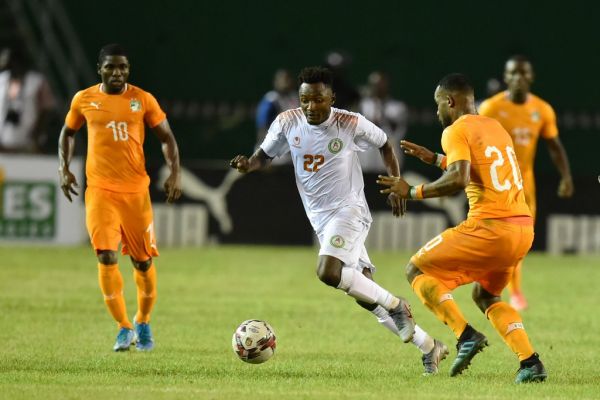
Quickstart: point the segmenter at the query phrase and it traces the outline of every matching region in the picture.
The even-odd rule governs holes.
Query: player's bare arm
[[[402,140],[401,143],[401,147],[405,154],[413,156],[418,158],[425,163],[431,165],[435,165],[444,170],[446,169],[446,159],[445,155],[434,152],[424,147],[408,141]]]
[[[272,158],[267,155],[260,147],[249,159],[247,156],[242,155],[238,155],[233,158],[230,162],[230,167],[236,169],[242,173],[248,173],[260,169],[264,168],[269,165]]]
[[[385,144],[381,147],[379,149],[381,156],[387,171],[390,176],[400,177],[400,172],[398,160],[392,145],[388,139]],[[406,209],[406,200],[401,198],[394,193],[389,193],[387,201],[392,208],[393,215],[397,217],[405,215]]]
[[[179,153],[177,143],[167,119],[166,119],[153,128],[153,131],[161,142],[162,151],[166,162],[170,170],[170,174],[164,184],[164,189],[167,196],[167,202],[171,203],[180,198],[182,192],[181,185],[181,175]]]
[[[74,188],[79,187],[75,177],[71,172],[69,168],[73,153],[75,144],[74,136],[76,131],[69,128],[65,125],[61,130],[59,138],[59,170],[60,186],[66,198],[71,202],[72,200],[72,195],[78,195],[78,192]]]
[[[470,162],[465,160],[459,160],[448,166],[446,173],[434,182],[412,186],[403,179],[399,177],[385,176],[379,176],[377,183],[385,187],[379,192],[383,194],[395,193],[402,198],[409,199],[420,199],[446,196],[451,195],[465,188],[469,182],[470,178]]]
[[[554,164],[558,170],[561,176],[561,180],[558,189],[558,196],[562,198],[570,198],[574,192],[574,186],[572,178],[567,154],[558,136],[547,140],[546,140],[551,158]]]
[[[427,164],[434,164],[436,158],[436,154],[430,150],[424,147],[411,142],[405,140],[401,140],[400,145],[405,154],[413,156],[420,159],[422,161]]]

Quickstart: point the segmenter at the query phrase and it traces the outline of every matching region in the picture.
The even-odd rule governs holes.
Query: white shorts
[[[369,268],[371,272],[375,272],[375,267],[371,262],[364,244],[370,228],[370,223],[368,223],[357,208],[351,207],[344,207],[332,215],[332,216],[317,233],[320,244],[320,248],[319,255],[326,255],[334,257],[342,261],[344,265],[359,270],[362,274],[363,268]]]

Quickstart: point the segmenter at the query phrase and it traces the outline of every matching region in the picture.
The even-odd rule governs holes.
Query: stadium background
[[[557,112],[561,137],[569,155],[576,185],[575,198],[560,202],[555,195],[558,178],[542,142],[537,159],[539,214],[536,248],[564,252],[600,252],[600,228],[597,148],[600,143],[600,113],[595,79],[600,67],[600,57],[593,47],[597,35],[593,18],[600,9],[600,5],[592,3],[555,6],[537,0],[513,6],[490,2],[371,2],[368,6],[343,1],[287,3],[274,1],[250,2],[137,1],[119,2],[46,2],[3,0],[3,27],[24,41],[38,67],[46,73],[62,103],[61,118],[75,90],[96,82],[94,70],[98,49],[108,42],[120,42],[129,50],[132,69],[130,81],[155,94],[165,109],[179,143],[182,162],[199,180],[216,189],[228,174],[225,161],[238,153],[250,154],[255,143],[254,106],[270,87],[274,70],[284,66],[296,72],[303,66],[323,63],[326,52],[337,49],[352,56],[346,77],[356,86],[364,83],[369,72],[380,68],[392,74],[392,95],[406,102],[412,110],[407,138],[438,150],[440,130],[431,96],[437,80],[447,72],[460,71],[470,75],[481,98],[488,77],[501,77],[503,63],[510,54],[521,53],[531,57],[536,73],[533,91],[551,103]],[[171,229],[163,243],[176,245],[212,242],[307,244],[313,240],[296,192],[291,171],[285,169],[232,181],[224,216],[218,217],[220,203],[211,208],[209,195],[185,196],[180,206],[198,205],[206,211],[194,214],[159,208],[157,213]],[[146,142],[148,170],[156,181],[163,161],[158,143],[150,134]],[[195,224],[208,223],[206,235],[187,242],[185,236],[198,227],[177,228],[186,215],[195,215]],[[373,176],[366,176],[367,192],[374,211],[386,209],[372,184]],[[433,179],[437,173],[413,160],[407,160],[405,168]],[[552,246],[547,220],[555,214],[566,215],[555,232]],[[57,118],[46,148],[53,155],[61,120]],[[73,38],[83,50],[78,60],[69,52]],[[65,31],[65,20],[56,17],[55,7],[60,6],[72,31]],[[445,212],[413,204],[414,212]],[[84,135],[80,135],[78,154],[84,155]],[[153,185],[153,197],[158,203],[163,196]],[[64,56],[59,57],[56,48],[63,49]],[[47,30],[56,33],[55,41]],[[419,238],[406,247],[414,247]]]

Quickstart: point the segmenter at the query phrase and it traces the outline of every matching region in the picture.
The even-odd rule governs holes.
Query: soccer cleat
[[[444,360],[449,353],[449,351],[446,345],[434,338],[434,347],[431,352],[422,355],[422,360],[425,371],[422,376],[426,376],[433,375],[438,373],[438,368],[440,361]]]
[[[520,311],[524,310],[528,308],[528,303],[525,297],[522,293],[518,292],[520,293],[514,293],[510,295],[510,304],[515,310]]]
[[[405,343],[410,342],[413,338],[415,330],[415,323],[412,314],[410,306],[406,300],[401,297],[397,297],[400,300],[399,305],[389,311],[389,316],[391,317],[399,331],[401,340]]]
[[[519,383],[542,382],[547,378],[547,374],[542,362],[538,360],[535,364],[525,367],[520,367],[518,371],[516,376],[515,383]]]
[[[127,328],[121,328],[118,333],[115,344],[114,343],[113,350],[117,352],[122,351],[128,351],[130,346],[134,343],[134,330]]]
[[[469,366],[472,359],[478,352],[482,351],[484,347],[488,345],[488,340],[482,333],[475,331],[470,337],[457,343],[457,356],[450,368],[450,376],[455,376],[462,373]]]
[[[137,323],[134,318],[134,327],[136,335],[136,342],[135,346],[138,351],[151,351],[154,347],[154,342],[152,333],[150,327],[149,323]]]

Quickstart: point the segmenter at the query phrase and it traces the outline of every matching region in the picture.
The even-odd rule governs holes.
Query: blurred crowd
[[[47,142],[48,136],[48,125],[56,110],[57,104],[46,78],[32,68],[28,58],[20,46],[13,46],[0,49],[0,152],[11,153],[40,153]]]

